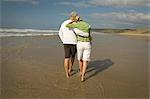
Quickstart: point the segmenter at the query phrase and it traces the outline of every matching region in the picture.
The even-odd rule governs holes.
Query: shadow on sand
[[[88,75],[85,79],[85,80],[89,79],[94,76],[98,74],[98,73],[103,71],[107,69],[114,64],[110,59],[107,59],[103,60],[99,60],[91,61],[88,66],[87,72],[85,72],[89,74]]]

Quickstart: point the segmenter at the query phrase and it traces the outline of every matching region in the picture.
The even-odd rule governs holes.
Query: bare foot
[[[85,81],[84,76],[81,76],[81,82],[84,82]]]
[[[67,78],[70,78],[70,74],[68,72],[66,75]]]
[[[80,69],[77,71],[79,72],[79,76],[82,76],[82,73]]]
[[[82,76],[82,72],[81,73],[80,71],[79,76]]]
[[[69,69],[69,73],[71,73],[73,70],[74,69]]]

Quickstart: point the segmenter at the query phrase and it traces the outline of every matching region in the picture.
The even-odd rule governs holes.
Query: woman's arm
[[[70,23],[66,25],[66,27],[71,28],[76,28],[76,23],[70,22]]]
[[[74,28],[75,33],[78,35],[85,37],[89,37],[89,33],[84,32],[78,29],[79,28]]]

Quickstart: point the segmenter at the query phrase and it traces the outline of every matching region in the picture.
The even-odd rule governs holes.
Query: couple
[[[62,23],[62,24],[59,31],[59,36],[62,42],[63,42],[65,54],[64,65],[65,70],[66,74],[66,77],[69,78],[72,70],[72,68],[74,61],[76,53],[77,51],[77,57],[79,62],[79,66],[80,72],[81,81],[84,81],[84,78],[87,67],[88,62],[90,61],[91,47],[91,40],[90,29],[90,25],[86,22],[82,20],[81,19],[77,12],[73,11],[70,15],[70,18]]]

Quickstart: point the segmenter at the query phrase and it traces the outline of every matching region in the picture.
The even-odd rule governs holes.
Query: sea
[[[47,30],[33,29],[14,29],[0,28],[0,38],[5,37],[16,37],[31,36],[45,36],[58,35],[58,30]]]
[[[34,36],[47,36],[58,35],[58,30],[51,30],[53,29],[49,30],[37,29],[12,29],[4,28],[0,28],[0,38],[5,37],[19,37]],[[107,35],[107,33],[103,33],[99,31],[92,31],[92,34],[103,35]]]

